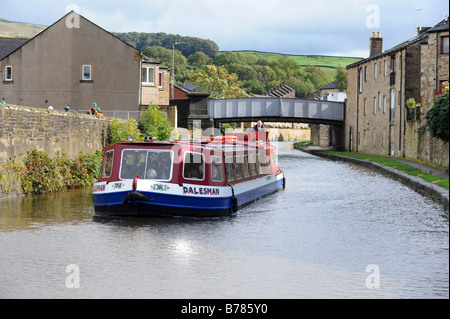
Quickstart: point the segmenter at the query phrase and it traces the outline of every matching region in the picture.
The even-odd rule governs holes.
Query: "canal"
[[[94,219],[90,189],[0,200],[0,298],[289,298],[449,298],[449,214],[435,203],[399,183],[362,168],[348,164],[330,161],[294,150],[282,150],[279,155],[280,165],[287,175],[287,188],[239,211],[234,217],[200,219],[190,218],[164,219]]]

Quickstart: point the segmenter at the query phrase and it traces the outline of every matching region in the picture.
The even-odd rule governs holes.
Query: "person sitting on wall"
[[[93,102],[91,107],[86,113],[86,114],[93,115],[97,115],[97,109],[96,111],[97,106],[96,102]]]
[[[70,108],[68,105],[64,107],[65,112],[69,112]]]

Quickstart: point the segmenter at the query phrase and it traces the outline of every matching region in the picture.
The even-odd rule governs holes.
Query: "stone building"
[[[448,20],[444,20],[432,28],[420,28],[416,36],[386,51],[382,51],[382,44],[383,40],[379,33],[373,35],[370,39],[370,54],[369,58],[347,66],[348,76],[346,114],[344,134],[345,140],[345,148],[350,151],[404,157],[421,158],[417,153],[410,150],[417,149],[419,145],[411,145],[411,131],[409,127],[411,122],[418,122],[422,127],[424,116],[432,103],[431,92],[438,87],[440,82],[448,79]],[[412,112],[406,108],[406,101],[412,97],[421,107]],[[441,166],[448,166],[448,156],[446,160],[439,160]],[[442,49],[447,42],[447,49]],[[439,43],[439,48],[434,44]]]
[[[124,110],[137,112],[151,102],[163,106],[169,106],[169,75],[167,67],[161,67],[159,62],[151,61],[138,50],[92,22],[72,11],[38,34],[1,58],[0,63],[0,98],[10,104],[33,106],[44,108],[51,106],[56,110],[61,110],[68,104],[72,110],[79,111],[88,110],[94,101],[104,111]]]

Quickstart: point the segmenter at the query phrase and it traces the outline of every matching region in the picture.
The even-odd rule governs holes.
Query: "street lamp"
[[[173,42],[172,55],[172,68],[171,85],[171,92],[172,100],[174,97],[174,68],[175,70],[174,63],[174,51],[175,45],[177,45],[181,43],[179,42],[175,42],[174,44]]]

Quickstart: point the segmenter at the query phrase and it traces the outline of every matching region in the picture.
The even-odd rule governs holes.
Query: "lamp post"
[[[175,68],[174,63],[175,65],[174,58],[174,51],[175,45],[177,45],[181,43],[179,42],[175,42],[174,44],[173,42],[172,55],[172,67],[171,84],[171,94],[172,100],[174,97],[174,70]]]

